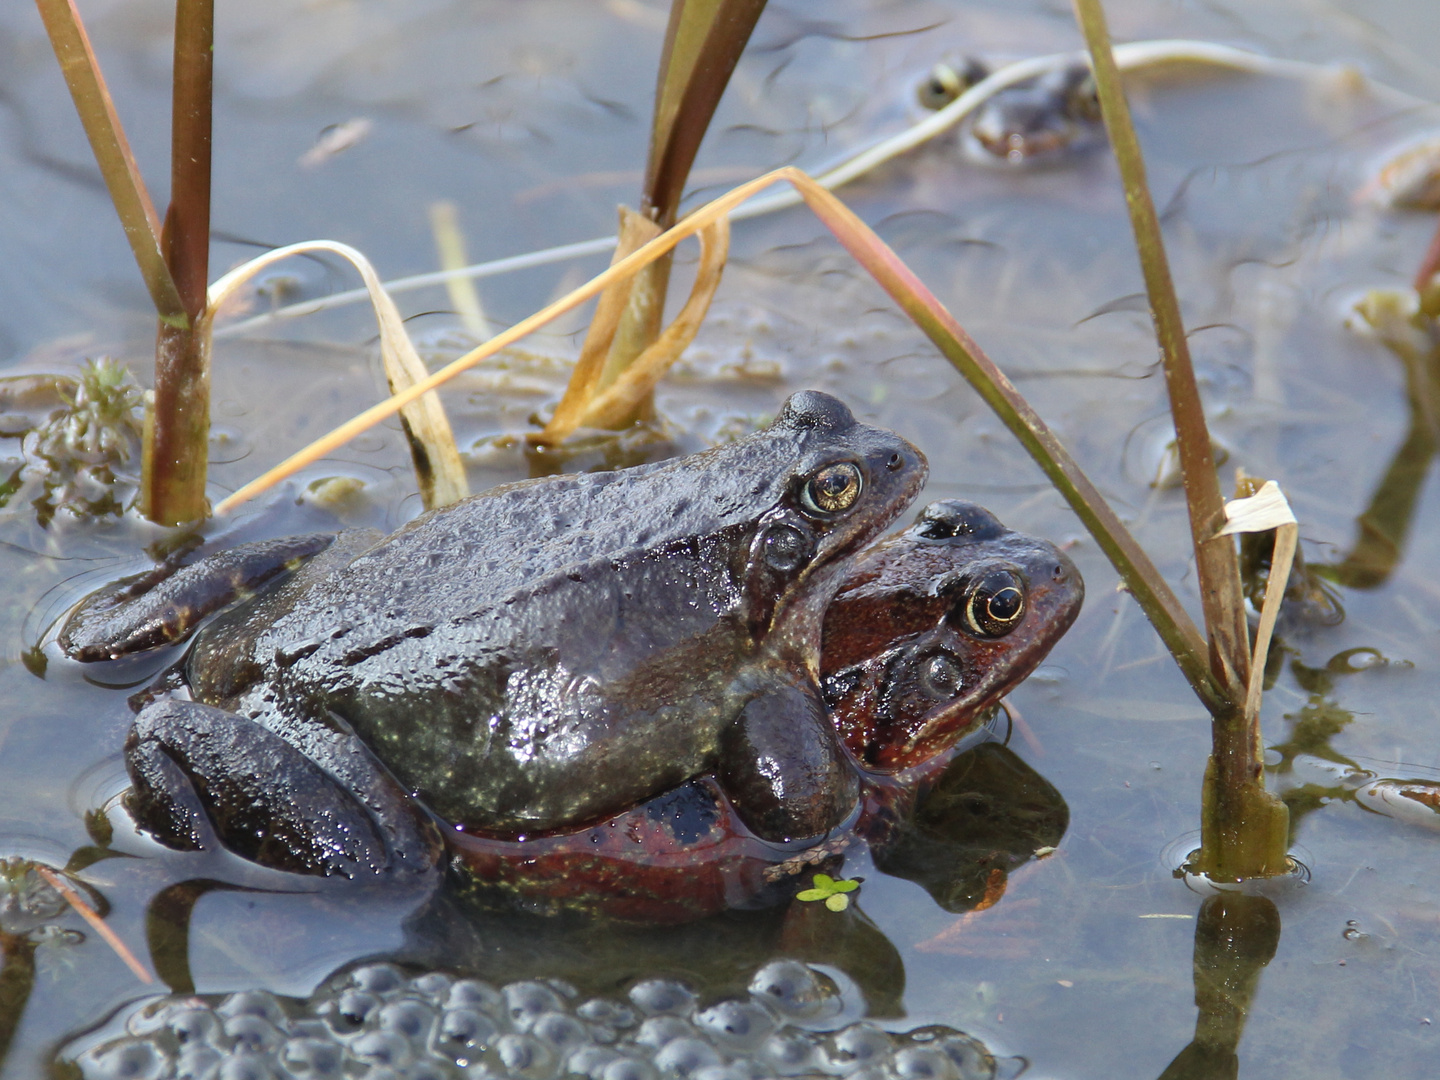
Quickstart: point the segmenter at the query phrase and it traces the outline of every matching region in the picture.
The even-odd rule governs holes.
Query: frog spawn
[[[824,972],[794,960],[776,960],[761,967],[750,981],[747,995],[704,1004],[685,983],[659,978],[636,982],[623,1000],[583,997],[560,980],[520,981],[501,987],[436,971],[411,976],[390,964],[371,964],[336,977],[304,1003],[250,990],[220,998],[176,995],[143,1002],[102,1032],[62,1051],[60,1065],[90,1080],[214,1077],[226,1080],[335,1077],[547,1079],[568,1076],[605,1080],[732,1080],[797,1076],[995,1080],[1017,1076],[1025,1064],[1018,1058],[995,1058],[979,1040],[938,1024],[894,1034],[856,1016],[859,1010]]]

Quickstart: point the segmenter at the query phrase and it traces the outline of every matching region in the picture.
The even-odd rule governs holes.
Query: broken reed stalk
[[[197,330],[204,303],[208,258],[213,47],[213,0],[177,0],[172,138],[172,202],[162,229],[73,0],[35,0],[100,170],[159,318],[154,403],[147,413],[141,502],[147,517],[167,526],[205,516],[204,484],[208,450],[208,334]]]
[[[176,0],[172,88],[171,200],[162,231],[162,247],[187,317],[186,325],[176,326],[162,319],[158,328],[153,398],[147,409],[140,508],[148,519],[168,526],[204,518],[208,510],[205,493],[208,458],[210,361],[209,320],[204,319],[208,275],[211,187],[214,0]]]
[[[1010,428],[1077,513],[1112,562],[1207,707],[1219,708],[1227,701],[1210,675],[1203,638],[1151,561],[1071,457],[1004,375],[890,248],[835,196],[798,169],[788,166],[744,184],[686,217],[682,222],[615,263],[591,281],[506,330],[405,391],[355,417],[223,500],[215,509],[217,516],[230,510],[320,458],[454,376],[507,347],[672,250],[683,239],[715,224],[751,196],[780,180],[792,182],[815,213],[898,303]]]
[[[1235,543],[1223,533],[1224,507],[1211,444],[1157,216],[1148,190],[1144,163],[1118,73],[1100,0],[1073,0],[1089,51],[1104,123],[1118,163],[1162,357],[1189,516],[1204,620],[1208,635],[1211,674],[1221,693],[1221,701],[1209,705],[1212,716],[1212,753],[1206,772],[1202,817],[1202,847],[1196,869],[1225,879],[1286,873],[1288,862],[1285,850],[1284,804],[1264,790],[1263,762],[1256,738],[1252,737],[1243,707],[1253,681],[1263,679],[1263,671],[1252,671],[1247,624]]]
[[[685,184],[699,148],[732,73],[765,6],[765,0],[673,0],[658,71],[654,113],[639,214],[659,232],[674,225]],[[672,263],[668,254],[652,262],[623,287],[627,302],[620,306],[619,322],[612,328],[599,320],[591,326],[607,335],[603,351],[587,339],[585,351],[600,353],[603,361],[594,377],[594,388],[602,392],[615,390],[625,371],[643,355],[650,356],[660,334]],[[626,410],[609,409],[603,423],[613,429],[622,428],[653,411],[652,395],[647,391],[631,396]],[[599,413],[590,418],[600,423]]]

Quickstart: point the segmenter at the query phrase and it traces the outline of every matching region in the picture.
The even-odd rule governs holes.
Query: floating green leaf
[[[807,902],[823,901],[829,910],[837,912],[845,910],[849,903],[848,893],[857,890],[860,884],[859,879],[834,879],[824,873],[816,873],[813,878],[814,887],[797,893],[797,899]]]

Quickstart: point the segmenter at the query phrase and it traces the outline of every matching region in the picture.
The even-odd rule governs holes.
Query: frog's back
[[[771,427],[738,441],[683,458],[612,472],[548,477],[505,485],[424,515],[356,559],[314,592],[306,609],[319,619],[390,628],[470,617],[560,581],[583,582],[592,569],[660,559],[668,551],[689,550],[722,536],[741,543],[761,512],[778,504],[813,459],[832,454],[839,444],[853,440],[861,450],[874,430],[858,424],[843,404],[823,394],[804,392],[794,395]],[[386,597],[378,612],[376,597]]]
[[[784,470],[756,471],[725,460],[729,446],[699,456],[717,458],[714,462],[686,459],[617,472],[557,477],[519,482],[476,496],[443,512],[426,514],[354,562],[335,578],[335,587],[361,597],[388,582],[411,613],[441,618],[471,614],[542,587],[555,576],[584,575],[586,566],[611,564],[745,527],[754,520],[754,506],[778,502],[788,476]],[[756,447],[743,448],[752,457]]]

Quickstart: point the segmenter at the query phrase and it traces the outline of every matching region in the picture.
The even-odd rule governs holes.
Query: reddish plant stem
[[[206,516],[205,486],[208,451],[209,367],[208,321],[200,318],[205,308],[210,222],[214,0],[177,0],[173,78],[171,199],[162,234],[164,255],[188,318],[188,327],[159,323],[152,418],[147,433],[143,505],[148,518],[170,526]]]

